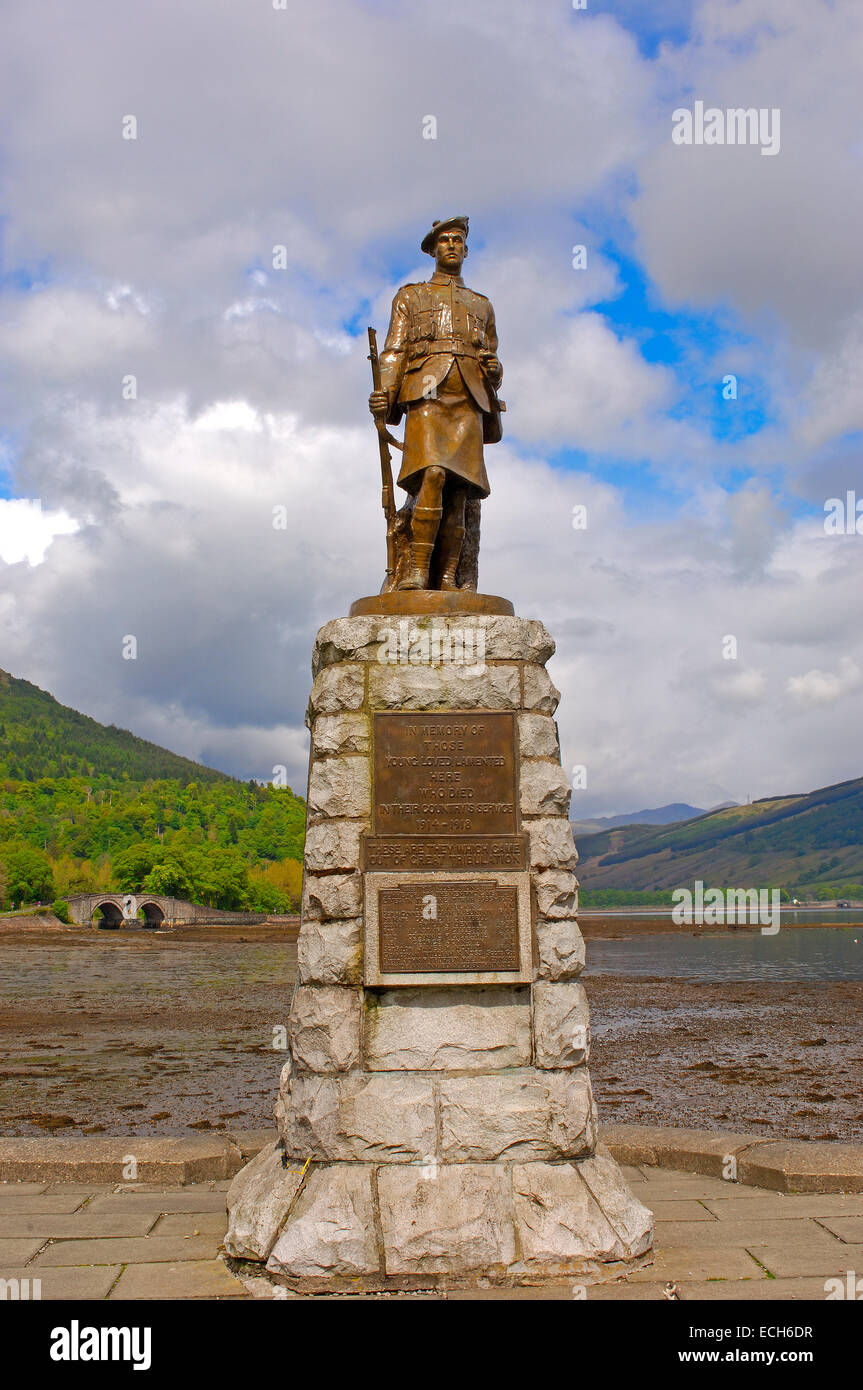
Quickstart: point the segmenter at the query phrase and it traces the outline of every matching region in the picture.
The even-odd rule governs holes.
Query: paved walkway
[[[42,1299],[217,1299],[250,1297],[217,1256],[226,1227],[225,1198],[227,1179],[180,1187],[139,1184],[0,1183],[0,1279],[40,1279]],[[654,1211],[657,1224],[655,1263],[622,1282],[587,1287],[587,1299],[664,1299],[666,1283],[674,1283],[679,1299],[824,1299],[827,1278],[846,1279],[849,1270],[863,1272],[863,1195],[786,1195],[705,1176],[655,1167],[625,1167],[624,1171],[639,1198]],[[573,1282],[551,1288],[476,1292],[479,1298],[573,1298]],[[473,1294],[451,1293],[448,1298],[472,1298]]]

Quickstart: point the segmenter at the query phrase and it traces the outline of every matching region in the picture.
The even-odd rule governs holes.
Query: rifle
[[[393,587],[396,567],[396,541],[395,534],[396,512],[391,465],[390,444],[402,451],[404,446],[390,434],[383,419],[375,419],[378,434],[382,482],[382,505],[386,521],[386,538],[387,554],[386,577],[382,592],[387,592]],[[381,376],[375,328],[369,326],[368,333],[370,351],[368,355],[372,369],[373,387],[375,391],[381,390]]]

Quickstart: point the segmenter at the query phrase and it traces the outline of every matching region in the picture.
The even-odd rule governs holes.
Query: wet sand
[[[593,1042],[589,1066],[603,1121],[671,1125],[710,1129],[730,1129],[778,1138],[809,1138],[863,1141],[863,982],[782,983],[778,982],[708,984],[683,980],[591,975],[584,977],[591,1008]]]
[[[64,934],[2,931],[0,942],[2,1060],[0,1064],[0,1134],[9,1135],[108,1133],[174,1134],[269,1126],[284,1052],[273,1048],[274,1029],[285,1025],[296,968],[294,932],[283,928],[185,928],[172,933],[68,931]],[[716,984],[589,974],[585,979],[594,1023],[591,1069],[602,1120],[737,1129],[776,1137],[863,1140],[863,982]]]

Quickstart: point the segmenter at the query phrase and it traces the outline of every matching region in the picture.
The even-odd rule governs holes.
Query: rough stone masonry
[[[596,1112],[588,1070],[589,1016],[581,974],[585,949],[577,923],[576,853],[568,817],[570,790],[561,767],[555,712],[559,697],[544,667],[555,647],[542,623],[513,617],[460,615],[412,619],[413,627],[458,630],[462,651],[484,651],[482,663],[383,661],[390,619],[377,616],[333,620],[320,629],[314,649],[314,681],[307,714],[311,743],[302,917],[298,946],[298,978],[289,1015],[289,1059],[283,1069],[276,1109],[280,1139],[239,1173],[228,1194],[230,1220],[224,1248],[234,1268],[301,1290],[398,1288],[604,1280],[647,1260],[652,1242],[652,1214],[631,1195],[613,1158],[596,1140]],[[452,983],[433,973],[434,983],[371,985],[368,965],[369,893],[377,894],[373,875],[364,870],[363,842],[374,830],[374,715],[386,711],[446,714],[513,712],[517,734],[517,830],[524,843],[528,971],[491,972],[492,983]],[[484,644],[464,642],[466,628],[481,628]],[[434,885],[436,874],[425,869],[413,876]]]

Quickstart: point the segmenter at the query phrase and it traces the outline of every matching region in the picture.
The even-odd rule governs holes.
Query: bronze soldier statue
[[[380,363],[380,388],[369,396],[369,407],[377,423],[396,424],[406,415],[402,464],[397,483],[410,494],[408,553],[402,555],[394,581],[398,589],[458,589],[457,573],[464,543],[466,506],[475,512],[490,490],[483,457],[483,445],[501,439],[500,411],[505,408],[496,395],[502,377],[493,307],[486,297],[465,287],[461,272],[467,249],[468,217],[458,216],[434,222],[420,248],[435,259],[436,269],[428,282],[402,286],[394,298],[390,325]]]

